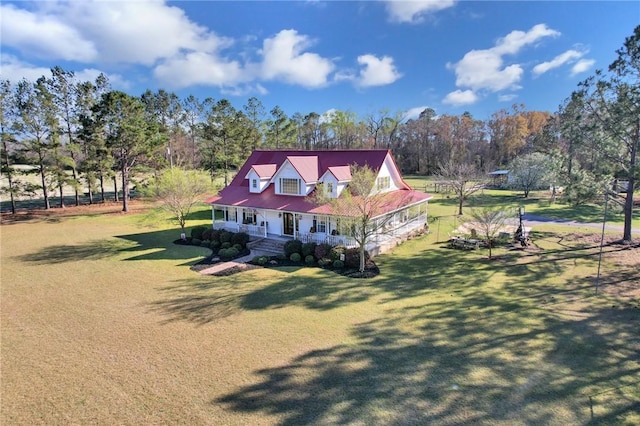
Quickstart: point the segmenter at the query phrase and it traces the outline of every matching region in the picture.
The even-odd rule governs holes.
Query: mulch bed
[[[296,267],[320,267],[316,265],[309,266],[302,262],[294,262],[288,259],[282,259],[278,256],[270,256],[266,265],[259,265],[252,262],[248,262],[242,267],[235,266],[211,275],[216,276],[227,276],[248,270],[260,268],[270,268],[287,266]],[[340,275],[351,278],[372,278],[380,274],[380,270],[373,260],[368,259],[365,265],[365,270],[361,273],[358,268],[343,268],[337,269],[330,267],[323,267],[322,269],[330,270]],[[224,261],[212,253],[212,254],[204,258],[191,266],[190,269],[196,272],[202,271]],[[182,245],[191,245],[189,241],[178,239],[173,244]],[[248,251],[240,253],[238,257],[242,257],[251,253]]]

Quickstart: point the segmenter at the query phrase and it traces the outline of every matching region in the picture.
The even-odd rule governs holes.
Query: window
[[[315,232],[324,233],[328,232],[327,231],[327,220],[326,216],[314,216],[313,223],[313,228],[315,228]]]
[[[252,209],[247,209],[245,210],[244,211],[244,219],[243,223],[246,224],[254,224],[255,222],[255,215]]]
[[[257,188],[257,179],[252,179],[252,188],[255,188],[253,189]]]
[[[284,194],[288,194],[297,195],[300,193],[299,188],[299,180],[292,178],[280,178],[280,193]]]
[[[387,189],[390,187],[390,177],[388,176],[381,176],[383,177],[378,177],[376,183],[376,189],[379,191]]]
[[[327,193],[332,194],[333,192],[333,184],[332,182],[328,182],[327,185]]]

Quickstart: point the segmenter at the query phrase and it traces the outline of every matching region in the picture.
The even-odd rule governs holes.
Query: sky
[[[471,114],[482,121],[501,109],[510,110],[513,104],[524,104],[526,110],[555,111],[579,84],[598,69],[606,69],[640,21],[640,1],[316,1],[93,1],[1,1],[0,6],[0,78],[16,82],[23,78],[35,80],[56,65],[73,72],[81,80],[93,80],[100,72],[107,74],[113,88],[138,96],[148,89],[173,91],[180,97],[228,99],[238,109],[251,97],[259,98],[267,112],[277,105],[289,115],[327,112],[335,109],[353,112],[362,118],[381,111],[413,117],[426,108],[433,108],[437,114]]]

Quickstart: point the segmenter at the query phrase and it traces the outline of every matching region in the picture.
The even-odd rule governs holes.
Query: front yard
[[[430,234],[407,242],[390,253],[375,258],[381,274],[369,280],[350,279],[319,268],[290,267],[255,269],[224,277],[201,276],[188,268],[208,253],[206,248],[172,245],[178,230],[151,226],[142,214],[37,218],[1,226],[1,424],[340,424],[349,423],[368,424],[640,424],[640,248],[605,247],[598,292],[594,293],[599,252],[587,235],[567,237],[562,228],[551,226],[534,230],[537,249],[497,252],[498,260],[487,262],[485,252],[447,249],[445,224],[438,241],[434,222]]]

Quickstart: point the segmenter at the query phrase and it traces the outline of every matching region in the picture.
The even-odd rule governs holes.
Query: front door
[[[292,213],[283,213],[283,234],[286,235],[293,235],[294,233],[294,218]]]

